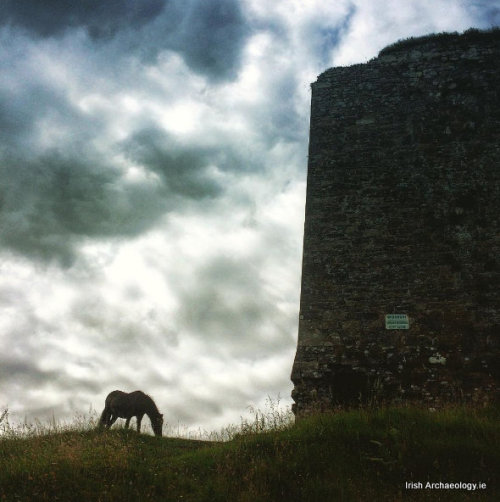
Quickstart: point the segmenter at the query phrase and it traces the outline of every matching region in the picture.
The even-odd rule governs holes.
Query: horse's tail
[[[106,406],[101,415],[99,420],[98,427],[101,428],[105,427],[108,423],[110,415],[110,413]]]

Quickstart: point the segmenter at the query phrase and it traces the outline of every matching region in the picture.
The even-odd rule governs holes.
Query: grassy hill
[[[191,501],[230,502],[310,501],[487,500],[499,500],[498,475],[500,464],[500,410],[493,408],[476,409],[456,408],[432,413],[419,408],[386,408],[388,409],[347,411],[332,415],[318,415],[287,426],[260,433],[240,431],[232,440],[221,442],[155,437],[121,429],[103,432],[93,429],[34,434],[30,436],[10,434],[0,437],[0,500],[15,501]],[[473,491],[454,489],[405,490],[405,482],[486,483],[486,488]]]

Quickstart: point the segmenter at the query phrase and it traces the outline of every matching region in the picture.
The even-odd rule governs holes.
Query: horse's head
[[[159,414],[156,418],[151,421],[154,434],[157,436],[161,437],[162,435],[163,421],[163,414]]]

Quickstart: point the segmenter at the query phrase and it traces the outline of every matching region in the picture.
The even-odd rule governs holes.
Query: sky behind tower
[[[296,345],[307,160],[310,84],[328,67],[367,62],[387,45],[399,39],[436,32],[500,26],[500,0],[226,0],[122,0],[67,2],[59,0],[3,0],[0,21],[0,341],[0,406],[9,408],[13,419],[67,419],[92,407],[100,412],[108,391],[141,389],[153,395],[167,422],[209,429],[238,421],[249,405],[262,406],[268,396],[290,404],[290,376]]]

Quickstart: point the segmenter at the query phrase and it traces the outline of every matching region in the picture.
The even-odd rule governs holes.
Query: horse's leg
[[[140,433],[141,423],[142,419],[144,415],[138,415],[137,418],[137,432]]]
[[[129,417],[126,419],[125,428],[127,429],[129,428],[129,424],[130,424],[131,417]]]

